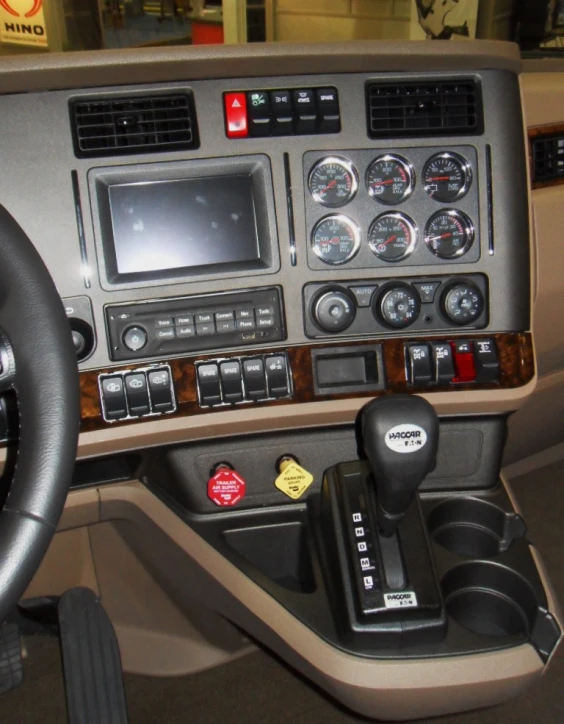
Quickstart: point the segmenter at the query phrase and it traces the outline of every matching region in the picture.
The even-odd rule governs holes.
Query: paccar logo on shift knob
[[[423,448],[427,441],[427,435],[424,429],[414,424],[400,424],[387,431],[385,435],[385,441],[387,446],[395,452],[404,453],[411,453]]]

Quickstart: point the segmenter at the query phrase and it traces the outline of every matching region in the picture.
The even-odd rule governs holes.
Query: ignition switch
[[[314,481],[314,477],[300,465],[298,460],[294,455],[288,454],[280,457],[277,461],[275,467],[279,474],[275,481],[275,486],[283,493],[294,500],[299,499],[307,490]]]
[[[231,507],[236,505],[245,497],[246,491],[246,481],[236,472],[231,464],[226,462],[220,462],[213,466],[210,472],[210,476],[207,486],[207,495],[217,506],[224,507]]]

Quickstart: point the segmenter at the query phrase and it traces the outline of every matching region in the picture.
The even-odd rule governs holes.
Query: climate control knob
[[[333,333],[341,332],[350,327],[354,320],[356,315],[356,310],[354,301],[350,295],[345,290],[333,289],[321,293],[314,302],[312,313],[314,321],[319,327],[325,331]]]
[[[453,323],[459,325],[466,325],[472,323],[480,317],[484,309],[484,298],[482,293],[478,287],[471,283],[458,283],[446,289],[441,301],[442,310],[447,319]]]
[[[415,322],[419,316],[421,308],[421,303],[420,298],[416,290],[412,287],[406,284],[396,284],[392,286],[385,288],[378,298],[376,304],[376,316],[388,326],[393,328],[400,329],[406,328]]]

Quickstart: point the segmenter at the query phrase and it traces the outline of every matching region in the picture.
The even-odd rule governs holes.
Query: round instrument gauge
[[[369,193],[372,197],[381,203],[389,205],[395,205],[407,199],[413,191],[415,183],[415,172],[407,160],[397,155],[387,154],[374,160],[367,170],[366,181]]]
[[[373,253],[382,260],[389,262],[398,262],[408,257],[414,250],[417,240],[417,231],[414,222],[406,215],[397,212],[383,214],[375,219],[368,232],[368,242]]]
[[[314,252],[321,260],[328,264],[335,265],[344,264],[353,258],[359,250],[361,237],[359,228],[351,219],[343,215],[331,215],[320,220],[313,229],[311,241]]]
[[[425,165],[423,172],[423,180],[426,192],[435,200],[445,203],[450,203],[464,196],[471,185],[472,173],[469,163],[459,155],[449,152],[444,152],[431,157]]]
[[[427,224],[425,232],[425,241],[430,251],[438,257],[445,259],[453,259],[461,257],[471,248],[475,235],[473,224],[464,213],[453,209],[437,212],[432,216]]]
[[[353,165],[345,159],[338,157],[327,157],[318,162],[311,170],[308,181],[309,190],[316,202],[329,207],[337,207],[345,205],[352,200],[358,190],[358,175]]]

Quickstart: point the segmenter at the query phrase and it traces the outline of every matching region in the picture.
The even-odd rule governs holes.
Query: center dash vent
[[[172,151],[198,148],[198,139],[196,119],[191,95],[184,93],[135,97],[81,99],[71,102],[71,120],[73,127],[75,154],[80,157],[119,155]]]
[[[391,82],[367,84],[367,93],[368,134],[371,138],[437,135],[483,134],[483,115],[479,85],[472,79],[450,81],[408,82],[401,83]]]

